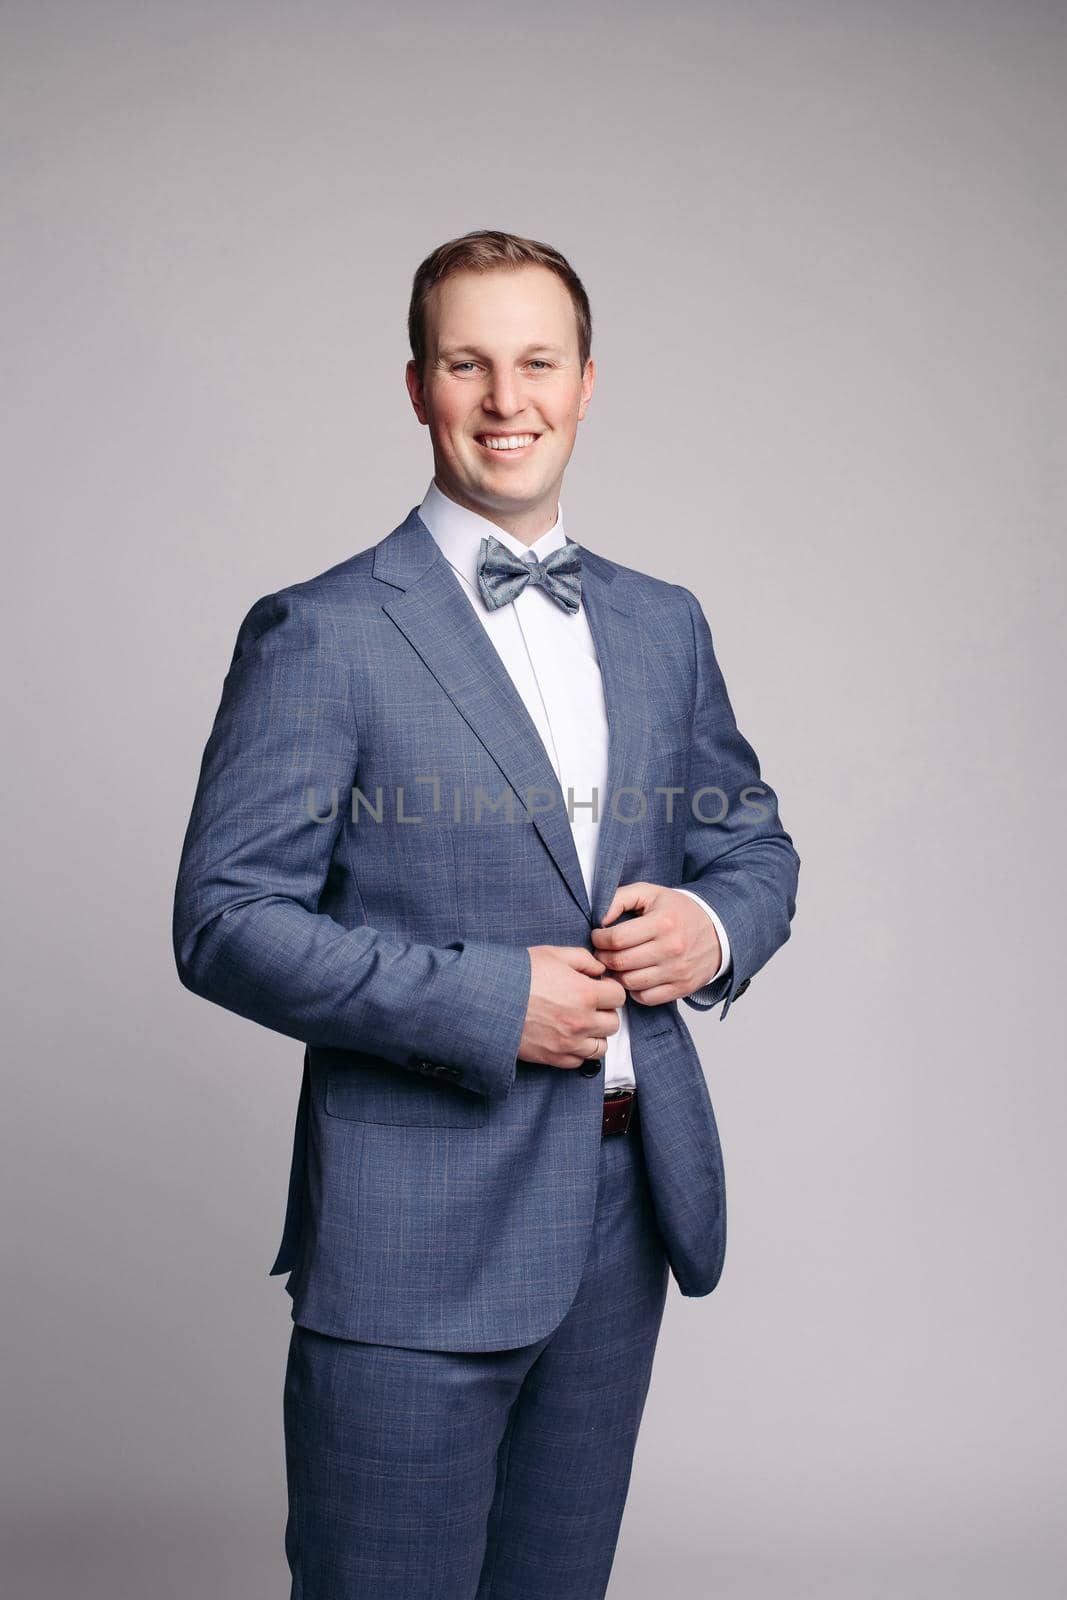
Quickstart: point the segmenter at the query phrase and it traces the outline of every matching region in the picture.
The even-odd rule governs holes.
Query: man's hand
[[[616,1011],[625,1003],[626,992],[620,983],[604,975],[604,963],[585,948],[544,945],[529,948],[532,973],[526,1019],[517,1056],[523,1061],[563,1068],[579,1068],[586,1060],[605,1055],[607,1038],[621,1027]]]
[[[591,939],[605,966],[637,1001],[651,1006],[689,995],[711,981],[722,963],[722,948],[712,921],[686,894],[644,881],[619,886],[599,928],[592,929]],[[628,909],[639,913],[616,928],[605,926]]]

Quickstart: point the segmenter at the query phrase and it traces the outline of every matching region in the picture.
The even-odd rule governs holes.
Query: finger
[[[646,914],[609,929],[594,928],[590,934],[599,951],[606,955],[616,950],[632,947],[662,935],[666,927],[666,920],[662,915]]]
[[[612,953],[606,965],[610,968],[610,975],[620,978],[644,967],[664,967],[669,964],[671,958],[669,952],[664,949],[660,939],[655,938],[644,942],[638,946],[633,946]]]
[[[643,881],[640,881],[618,887],[601,924],[606,924],[626,910],[641,910],[646,903],[653,886]]]
[[[616,1011],[626,1002],[626,991],[619,980],[609,977],[604,977],[597,981],[597,987],[594,999],[595,1010]]]
[[[659,1005],[676,999],[680,997],[677,984],[667,983],[661,983],[635,993],[632,997],[639,1003],[645,1005]]]
[[[633,970],[625,974],[624,981],[626,989],[632,997],[655,985],[666,986],[673,981],[669,970],[660,964]]]
[[[554,947],[559,956],[570,964],[573,968],[590,976],[599,976],[604,970],[604,964],[594,952],[587,950],[583,947],[565,947]]]
[[[606,1052],[606,1041],[597,1036],[590,1035],[583,1041],[578,1041],[572,1053],[557,1056],[550,1064],[569,1069],[575,1069],[581,1066],[589,1059],[600,1059]]]

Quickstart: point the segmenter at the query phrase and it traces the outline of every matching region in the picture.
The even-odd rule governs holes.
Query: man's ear
[[[428,418],[424,401],[422,383],[414,359],[409,359],[405,369],[405,383],[418,420],[425,426],[428,422]]]
[[[592,396],[595,380],[595,364],[592,357],[588,357],[583,375],[581,391],[581,399],[578,411],[578,421],[583,420],[589,402]]]

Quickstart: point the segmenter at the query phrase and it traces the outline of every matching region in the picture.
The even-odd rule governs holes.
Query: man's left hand
[[[652,1006],[691,994],[712,980],[722,963],[722,948],[712,921],[689,896],[665,887],[641,881],[618,887],[601,926],[593,929],[591,935],[595,953],[611,973],[637,1001]],[[639,913],[617,927],[606,926],[628,909]]]

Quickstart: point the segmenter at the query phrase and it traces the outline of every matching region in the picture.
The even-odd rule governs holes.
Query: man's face
[[[433,287],[426,306],[427,356],[422,380],[409,360],[405,380],[418,419],[430,428],[437,483],[450,497],[530,543],[554,523],[562,478],[593,389],[595,367],[591,357],[581,371],[575,310],[567,289],[555,273],[536,264],[513,269],[457,273]]]

